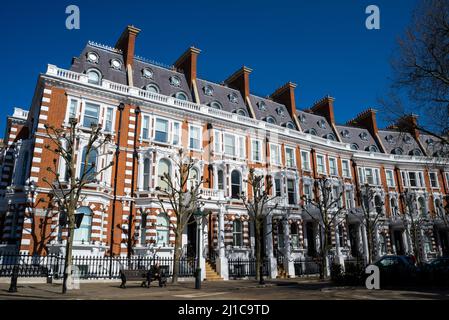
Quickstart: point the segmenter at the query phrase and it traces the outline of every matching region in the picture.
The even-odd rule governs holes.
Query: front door
[[[306,227],[307,236],[308,248],[308,253],[307,251],[308,256],[312,257],[316,256],[317,252],[316,247],[316,241],[315,236],[314,227],[313,223],[309,222],[307,222]]]
[[[403,255],[405,254],[404,250],[403,239],[403,235],[401,230],[395,230],[394,233],[394,239],[396,250],[397,255]]]
[[[439,236],[441,244],[442,252],[443,256],[449,256],[449,243],[448,234],[449,232],[446,230],[440,230],[439,232]]]
[[[351,254],[353,257],[357,257],[360,255],[359,248],[359,247],[358,226],[354,224],[350,224],[349,227],[349,236],[351,248]]]
[[[196,256],[196,252],[197,234],[197,224],[195,220],[192,215],[187,226],[187,252],[186,250],[187,257],[192,257],[192,258]]]

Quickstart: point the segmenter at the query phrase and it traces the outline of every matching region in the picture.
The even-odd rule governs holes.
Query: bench
[[[120,277],[122,282],[119,288],[126,288],[126,281],[141,281],[141,287],[145,287],[149,288],[152,281],[158,280],[160,287],[166,286],[167,280],[165,273],[163,269],[161,269],[161,274],[157,276],[152,274],[152,272],[145,269],[141,269],[133,270],[124,269],[120,271]]]

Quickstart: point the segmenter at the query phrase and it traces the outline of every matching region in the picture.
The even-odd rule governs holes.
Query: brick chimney
[[[420,141],[419,140],[418,119],[417,121],[418,116],[414,114],[409,114],[411,115],[406,115],[398,119],[395,124],[394,127],[400,130],[408,132],[418,141]]]
[[[196,48],[192,46],[185,51],[176,61],[174,65],[178,70],[183,72],[185,75],[190,88],[194,95],[196,102],[199,102],[199,98],[198,93],[196,81],[197,77],[197,58],[201,51],[201,50]]]
[[[380,138],[379,139],[376,117],[377,110],[370,108],[360,113],[353,119],[347,122],[347,125],[353,126],[361,128],[367,129],[381,148],[384,153],[385,149]]]
[[[133,85],[132,76],[132,69],[134,60],[135,50],[135,41],[137,36],[141,30],[129,24],[125,29],[116,43],[115,48],[121,50],[123,53],[124,61],[126,66],[128,78],[128,84],[132,86]]]
[[[334,111],[334,107],[333,105],[335,100],[332,96],[327,96],[314,103],[314,104],[310,109],[312,113],[325,117],[327,121],[331,124],[335,124]]]
[[[286,106],[291,117],[294,121],[297,127],[300,128],[299,122],[297,118],[296,108],[295,95],[295,89],[298,85],[292,82],[288,82],[279,88],[270,96],[272,100],[278,103],[282,104]]]
[[[329,96],[326,96],[320,100],[314,103],[310,110],[313,114],[316,114],[326,118],[329,124],[332,128],[334,133],[338,138],[339,141],[341,141],[341,138],[336,126],[334,114],[334,103],[335,99],[332,97],[328,95]]]
[[[224,81],[228,86],[235,89],[240,91],[245,101],[250,94],[249,81],[249,76],[252,71],[253,70],[245,66],[242,66],[241,68],[234,73],[228,78]]]

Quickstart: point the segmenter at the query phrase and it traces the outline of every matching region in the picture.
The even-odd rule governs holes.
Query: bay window
[[[228,134],[224,134],[224,151],[226,155],[231,156],[236,156],[236,149],[235,136],[233,135]]]
[[[150,117],[148,115],[144,115],[146,116],[143,116],[142,125],[142,139],[149,139],[149,133],[150,121]]]
[[[109,107],[106,110],[105,128],[105,131],[108,132],[112,132],[113,130],[113,108]]]
[[[181,137],[180,128],[181,126],[179,122],[173,122],[173,145],[180,145],[181,141]]]
[[[189,148],[191,149],[200,150],[201,148],[201,128],[199,127],[194,126],[190,126],[189,131],[190,136],[189,141]]]
[[[96,104],[89,103],[85,103],[84,113],[83,126],[89,128],[93,125],[98,125],[99,121],[99,116],[100,106]]]
[[[168,143],[168,120],[167,120],[159,118],[156,119],[155,128],[155,136],[154,140],[158,142],[164,143]]]
[[[309,152],[305,151],[301,151],[301,166],[302,170],[310,171],[310,161]]]
[[[262,152],[262,144],[260,140],[252,140],[251,145],[251,152],[252,156],[251,160],[255,162],[261,162],[262,158],[261,156]]]
[[[430,172],[429,175],[430,183],[432,188],[438,188],[438,184],[437,173],[435,172]]]
[[[338,175],[337,162],[336,158],[329,158],[329,163],[330,175],[335,176],[337,176]]]
[[[325,162],[324,158],[325,159],[323,155],[318,155],[316,156],[317,162],[317,172],[320,174],[326,174]]]
[[[270,144],[270,162],[275,165],[279,165],[281,164],[280,153],[280,145]]]
[[[394,174],[392,170],[386,170],[386,176],[387,186],[389,187],[393,187],[395,186],[394,179]]]
[[[350,169],[349,160],[342,160],[342,171],[343,177],[347,177],[350,178],[351,176]]]
[[[286,166],[291,168],[295,167],[295,153],[293,148],[286,147],[285,151],[286,161]]]

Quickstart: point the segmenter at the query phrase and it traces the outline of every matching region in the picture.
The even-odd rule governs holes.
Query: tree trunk
[[[372,264],[373,258],[373,231],[371,226],[370,225],[366,227],[367,236],[368,248],[368,264]]]
[[[175,233],[175,238],[174,259],[173,270],[172,283],[177,285],[178,281],[178,277],[180,266],[180,262],[182,247],[182,229],[181,231],[177,229]]]
[[[259,281],[262,281],[260,270],[261,262],[261,246],[262,242],[260,228],[260,223],[261,222],[256,219],[255,224],[255,242],[256,270],[256,279],[259,279]]]
[[[74,214],[70,214],[72,215],[69,215],[69,229],[66,247],[66,251],[64,263],[64,272],[62,292],[64,294],[66,293],[68,288],[67,284],[69,283],[71,285],[73,281],[72,280],[72,256],[73,238],[75,225],[75,221]]]

